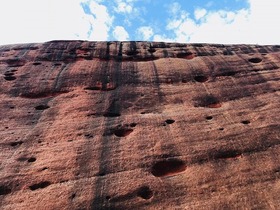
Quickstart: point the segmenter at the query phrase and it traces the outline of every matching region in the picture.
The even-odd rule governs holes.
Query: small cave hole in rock
[[[147,50],[149,51],[148,52],[152,53],[156,52],[156,49],[152,48],[151,48]]]
[[[106,175],[106,173],[105,172],[101,172],[97,175],[100,176],[101,176],[101,177]]]
[[[218,129],[221,131],[223,131],[225,129],[221,127],[221,128]]]
[[[212,116],[208,116],[207,115],[206,120],[212,120],[214,118]]]
[[[250,121],[248,120],[243,120],[245,121],[241,121],[241,123],[246,125],[250,124]]]
[[[33,65],[35,66],[43,64],[40,62],[34,62]]]
[[[0,188],[0,195],[6,195],[11,193],[11,189],[8,187],[1,185]]]
[[[48,105],[39,105],[34,108],[37,110],[44,110],[50,108]]]
[[[185,171],[186,167],[185,163],[181,160],[177,159],[170,159],[168,160],[163,160],[155,163],[152,167],[152,168],[151,172],[154,176],[159,177],[167,176],[179,173]]]
[[[70,197],[71,201],[72,200],[76,197],[76,193],[73,193]]]
[[[36,158],[34,157],[32,157],[28,159],[28,162],[35,162],[36,160]]]
[[[136,127],[137,124],[136,123],[132,123],[131,122],[130,127]]]
[[[24,142],[21,141],[16,141],[18,142],[13,142],[9,144],[13,147],[15,147],[20,145]]]
[[[200,99],[199,106],[203,107],[214,108],[218,108],[222,107],[222,105],[219,100],[215,97],[210,95]]]
[[[250,57],[249,62],[254,63],[258,63],[262,62],[262,59],[260,58],[251,58]]]
[[[8,81],[12,81],[16,79],[16,77],[12,76],[5,76],[4,79]]]
[[[203,75],[197,75],[199,76],[195,76],[194,79],[194,80],[198,82],[203,83],[207,81],[208,81],[208,77]]]
[[[133,129],[125,128],[120,128],[122,129],[118,129],[114,131],[114,134],[118,137],[125,137],[129,135],[129,134],[133,132]]]
[[[105,198],[106,200],[110,200],[111,198],[111,196],[106,196]]]
[[[147,200],[153,197],[153,192],[148,186],[144,186],[140,188],[139,188],[137,192],[137,196],[142,198],[143,199]]]
[[[8,77],[9,76],[14,76],[14,73],[12,72],[7,72],[3,74]]]
[[[172,119],[168,119],[164,122],[167,124],[172,124],[176,121]]]
[[[42,189],[48,187],[51,183],[47,181],[45,181],[29,186],[29,189],[33,191],[38,189]]]

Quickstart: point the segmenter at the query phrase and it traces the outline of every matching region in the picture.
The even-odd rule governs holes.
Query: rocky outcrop
[[[0,209],[217,209],[280,209],[280,81],[280,46],[188,44],[145,42],[105,42],[53,41],[40,44],[28,44],[0,46],[0,118],[1,122],[0,133],[1,164],[0,173]]]

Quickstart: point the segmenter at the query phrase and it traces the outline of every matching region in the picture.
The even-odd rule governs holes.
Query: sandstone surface
[[[0,150],[0,209],[6,210],[23,209],[111,209],[115,210],[130,209],[280,209],[280,46],[238,45],[190,44],[147,42],[109,42],[54,41],[46,43],[9,45],[0,46]]]

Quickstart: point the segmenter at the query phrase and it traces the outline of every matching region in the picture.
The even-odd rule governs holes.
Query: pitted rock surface
[[[280,46],[191,44],[148,42],[97,42],[75,41],[54,41],[40,44],[24,44],[0,46],[0,150],[0,209],[175,209],[280,209]]]

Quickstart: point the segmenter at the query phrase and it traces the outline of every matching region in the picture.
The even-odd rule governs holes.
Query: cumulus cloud
[[[79,39],[83,40],[87,39],[98,40],[105,40],[108,38],[108,34],[112,21],[112,17],[110,17],[106,8],[96,1],[74,0],[50,0],[46,1],[30,0],[21,1],[15,0],[11,0],[7,1],[0,2],[0,21],[1,27],[0,40],[0,44],[24,43],[41,42],[58,39]],[[81,5],[81,3],[90,3],[89,7],[93,14],[85,14]],[[92,27],[92,31],[88,31],[91,29]]]
[[[174,34],[176,36],[171,40],[178,42],[197,42],[220,43],[224,43],[233,44],[237,43],[258,44],[280,44],[280,31],[275,27],[279,24],[277,22],[280,18],[279,7],[280,9],[280,2],[273,0],[262,1],[256,0],[248,0],[250,4],[250,9],[242,9],[235,11],[217,10],[219,11],[208,11],[204,8],[196,9],[194,13],[194,19],[187,15],[176,17],[169,19],[166,29]],[[179,11],[179,13],[184,14],[184,11]]]
[[[120,13],[126,13],[130,14],[134,9],[134,2],[137,0],[115,0],[116,6],[114,8],[115,12]]]
[[[89,31],[89,37],[88,37],[90,40],[101,41],[107,40],[109,36],[109,32],[111,29],[113,22],[114,17],[110,15],[107,9],[107,7],[94,1],[91,1],[89,5],[90,10],[92,15],[92,19],[90,21],[91,27],[92,29],[93,30]]]
[[[168,11],[171,15],[176,16],[177,16],[178,13],[181,12],[181,6],[178,2],[175,2],[171,3],[168,7]]]
[[[153,29],[149,26],[143,26],[141,27],[140,27],[137,29],[137,33],[140,35],[141,39],[145,40],[149,40],[153,35],[154,34]]]
[[[129,39],[129,35],[127,31],[126,31],[124,27],[120,26],[116,26],[113,31],[113,35],[117,41],[127,41]]]
[[[153,41],[160,42],[174,42],[174,39],[170,38],[168,38],[165,34],[161,35],[157,34],[153,36],[155,37],[154,38]]]
[[[117,6],[116,8],[115,6],[115,11],[119,13],[131,13],[132,11],[132,6],[130,5],[128,5],[124,2],[119,2]]]
[[[196,20],[199,20],[206,15],[207,11],[206,9],[199,9],[201,8],[197,9],[194,11],[194,15]]]

